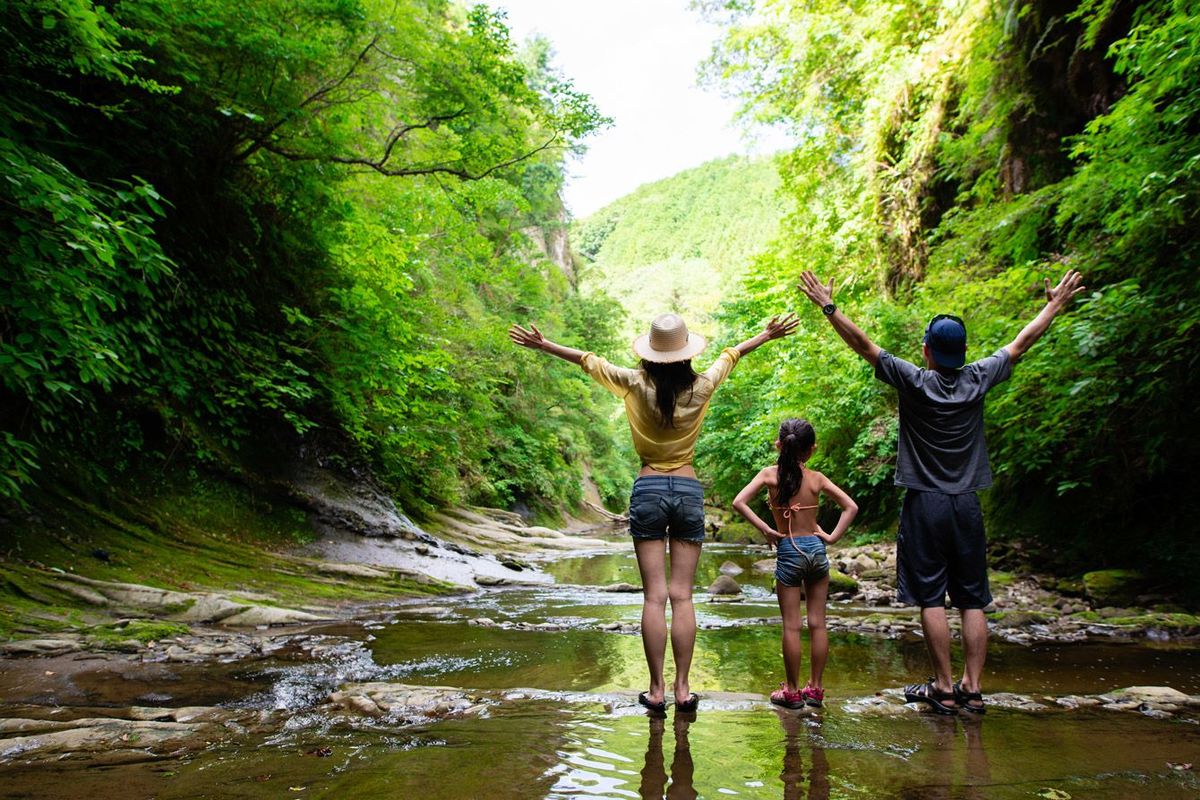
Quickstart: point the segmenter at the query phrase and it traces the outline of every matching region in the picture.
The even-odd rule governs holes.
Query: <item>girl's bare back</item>
[[[818,530],[817,515],[819,498],[824,481],[824,475],[816,470],[805,468],[802,475],[801,485],[792,497],[783,502],[777,497],[778,487],[778,467],[770,466],[763,470],[762,477],[768,488],[769,500],[777,531],[784,535],[800,535],[813,534]]]

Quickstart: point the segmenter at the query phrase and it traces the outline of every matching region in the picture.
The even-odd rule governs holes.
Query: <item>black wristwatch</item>
[[[822,307],[822,311],[824,315],[828,316],[832,316],[837,310],[837,306],[832,302],[830,302]]]

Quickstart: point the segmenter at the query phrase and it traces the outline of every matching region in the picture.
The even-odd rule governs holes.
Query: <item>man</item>
[[[1046,305],[1012,342],[995,353],[965,366],[966,330],[961,318],[942,314],[935,316],[926,329],[923,348],[924,370],[880,348],[833,303],[833,280],[825,285],[810,271],[804,271],[799,289],[822,310],[840,337],[875,369],[875,377],[898,389],[900,419],[895,483],[906,488],[897,539],[898,598],[906,604],[920,606],[924,636],[935,676],[925,683],[905,687],[905,701],[927,703],[936,713],[953,714],[959,708],[978,714],[986,712],[980,686],[988,635],[983,609],[991,603],[986,564],[986,542],[977,492],[992,485],[983,432],[983,401],[988,390],[1009,377],[1013,366],[1047,330],[1055,317],[1083,290],[1080,273],[1070,269],[1054,288],[1045,281]],[[948,592],[952,605],[960,610],[965,664],[961,682],[952,683],[949,627],[944,602]]]

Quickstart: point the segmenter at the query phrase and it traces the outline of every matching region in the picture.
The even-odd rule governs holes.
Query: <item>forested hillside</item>
[[[703,467],[727,499],[771,454],[768,443],[782,416],[808,416],[818,430],[818,464],[859,498],[869,525],[894,521],[900,494],[891,487],[895,440],[895,399],[837,339],[819,313],[792,289],[803,268],[837,280],[836,300],[882,346],[918,362],[923,325],[938,311],[965,316],[971,354],[980,357],[1007,343],[1042,305],[1041,282],[1072,267],[1083,271],[1090,291],[1050,332],[988,402],[988,437],[998,483],[988,495],[994,537],[1033,537],[1072,571],[1098,565],[1140,566],[1182,579],[1200,558],[1196,524],[1196,377],[1200,178],[1200,10],[1194,2],[938,1],[883,4],[852,2],[702,3],[707,13],[727,26],[727,34],[706,67],[709,80],[741,95],[748,117],[789,126],[803,144],[781,162],[785,191],[796,205],[775,242],[720,311],[723,323],[736,332],[783,305],[798,306],[805,328],[774,357],[749,360],[714,404]]]
[[[0,103],[0,245],[0,497],[27,505],[60,481],[95,487],[145,476],[268,473],[305,461],[376,480],[414,514],[462,501],[555,512],[576,506],[589,469],[607,501],[619,507],[632,470],[615,404],[569,365],[515,356],[503,333],[512,320],[535,320],[560,342],[619,355],[653,312],[675,308],[722,343],[746,336],[777,310],[799,310],[802,333],[742,365],[716,399],[699,451],[701,471],[726,501],[773,454],[769,446],[781,417],[808,416],[819,431],[818,465],[850,489],[864,509],[861,530],[880,530],[894,523],[895,400],[793,289],[802,268],[837,280],[837,302],[884,347],[916,360],[924,324],[937,311],[964,315],[976,357],[1007,343],[1041,305],[1041,280],[1077,267],[1090,289],[988,401],[989,439],[998,485],[988,496],[992,535],[1038,540],[1072,571],[1099,565],[1141,566],[1180,582],[1197,560],[1194,419],[1200,142],[1200,10],[1195,3],[1110,0],[698,3],[727,33],[704,68],[710,83],[743,98],[746,117],[791,129],[798,147],[774,160],[723,159],[642,188],[572,227],[583,289],[532,240],[562,244],[562,157],[608,120],[552,66],[545,41],[517,48],[496,13],[437,0],[302,2],[15,0],[0,11],[5,94]]]
[[[623,330],[628,336],[643,330],[651,317],[667,310],[682,314],[702,333],[716,333],[716,326],[709,316],[744,273],[753,257],[775,236],[787,202],[779,193],[779,175],[771,158],[731,157],[720,159],[643,186],[572,226],[572,242],[585,261],[580,284],[584,294],[604,292],[621,302],[627,313]]]
[[[549,64],[544,41],[518,50],[496,13],[437,0],[305,0],[301,2],[16,0],[0,11],[5,93],[0,103],[0,198],[5,210],[0,226],[0,497],[18,500],[67,476],[93,486],[118,476],[213,467],[228,472],[280,469],[300,459],[373,474],[411,511],[462,501],[553,509],[577,504],[584,465],[591,462],[606,497],[618,498],[627,467],[614,464],[613,433],[592,411],[598,396],[579,371],[514,358],[503,332],[512,319],[536,318],[576,345],[608,350],[616,324],[572,291],[560,268],[541,257],[520,231],[561,225],[562,157],[607,120]]]

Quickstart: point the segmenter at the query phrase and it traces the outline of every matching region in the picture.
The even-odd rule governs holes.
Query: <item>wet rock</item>
[[[226,626],[264,626],[287,625],[319,621],[332,618],[332,615],[322,617],[306,612],[293,609],[263,606],[250,606],[237,614],[220,620],[220,624]]]
[[[492,587],[509,585],[513,582],[508,578],[501,576],[483,574],[479,574],[474,577],[475,582],[480,586],[488,587]]]
[[[711,595],[736,595],[741,594],[741,587],[733,578],[727,575],[721,575],[708,587],[707,592]]]
[[[1104,695],[1116,702],[1135,701],[1139,703],[1164,704],[1172,704],[1178,706],[1200,706],[1200,697],[1192,697],[1171,687],[1149,686],[1132,686]]]
[[[82,643],[76,638],[46,638],[44,639],[28,639],[9,642],[0,645],[0,656],[5,657],[36,656],[54,656],[82,650]]]
[[[773,573],[776,568],[777,559],[773,558],[758,560],[752,566],[752,571],[758,573]]]
[[[728,560],[720,565],[719,572],[725,575],[734,576],[742,573],[744,570],[739,566],[733,562]]]
[[[1027,712],[1041,712],[1050,710],[1050,706],[1040,703],[1029,696],[1012,693],[1002,693],[985,694],[985,701],[990,706]]]
[[[641,586],[625,582],[602,586],[599,590],[604,592],[619,593],[635,593],[643,591]]]
[[[498,624],[490,618],[484,617],[478,617],[480,618],[471,619],[468,624],[486,627],[494,627]]]
[[[1071,709],[1095,707],[1101,705],[1102,701],[1095,697],[1087,696],[1068,695],[1062,697],[1054,698],[1053,702],[1065,708]]]
[[[743,602],[745,598],[744,594],[739,593],[734,595],[720,594],[711,595],[709,602],[718,603],[734,603]]]
[[[481,700],[458,688],[429,686],[415,686],[378,682],[358,684],[350,684],[329,695],[329,705],[352,713],[380,716],[384,715],[404,717],[441,718],[473,714],[483,710],[485,706]]]
[[[142,721],[106,718],[87,718],[61,723],[38,721],[41,727],[32,727],[30,735],[0,739],[0,761],[19,757],[26,760],[42,757],[67,755],[74,756],[103,753],[119,750],[135,749],[143,753],[173,751],[183,746],[203,744],[202,740],[214,729],[209,723],[184,723],[161,721]]]

